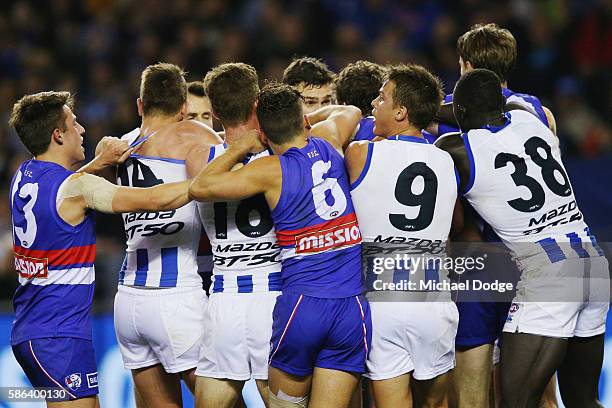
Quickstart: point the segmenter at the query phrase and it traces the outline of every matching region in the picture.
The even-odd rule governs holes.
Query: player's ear
[[[138,114],[141,118],[143,115],[143,103],[140,97],[138,98],[137,99],[137,108]]]
[[[462,129],[462,125],[463,123],[464,125],[467,114],[466,108],[464,106],[457,103],[453,103],[453,113],[457,122]]]
[[[408,113],[408,109],[404,106],[401,106],[396,109],[395,118],[396,121],[400,121],[400,122],[406,119]]]
[[[259,138],[261,142],[264,146],[269,147],[270,145],[269,139],[267,137],[262,129],[259,129],[258,134],[259,134]]]
[[[186,118],[189,110],[189,105],[187,99],[181,107],[181,112],[180,110],[181,116],[182,118]]]
[[[211,106],[211,112],[214,118],[220,121],[221,121],[220,117],[219,116]]]
[[[63,145],[63,138],[61,130],[59,128],[55,128],[52,133],[51,136],[51,141],[54,142],[59,145]]]

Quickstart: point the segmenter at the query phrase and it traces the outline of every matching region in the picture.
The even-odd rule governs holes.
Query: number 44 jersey
[[[279,291],[281,287],[281,277],[280,250],[275,236],[273,223],[268,205],[262,193],[250,198],[238,201],[210,202],[202,202],[198,203],[202,223],[210,241],[213,255],[213,274],[212,293],[247,293]],[[225,152],[227,145],[222,144],[211,147],[209,162]],[[258,158],[270,155],[270,151],[267,150],[249,157],[244,161],[245,165]]]
[[[553,263],[568,258],[582,258],[601,255],[600,250],[589,230],[577,205],[568,176],[562,163],[558,138],[531,113],[520,111],[506,113],[506,123],[498,127],[488,126],[481,129],[470,130],[463,138],[470,164],[470,179],[466,188],[465,196],[473,207],[494,230],[505,244],[513,250],[519,262],[529,259],[526,265],[532,267],[546,263]]]
[[[152,212],[137,212],[122,214],[127,244],[126,256],[119,274],[119,284],[138,287],[168,288],[173,287],[198,287],[202,285],[202,280],[198,274],[197,253],[201,230],[201,225],[196,204],[192,202],[176,210]],[[151,187],[159,184],[183,181],[188,179],[184,161],[170,158],[145,156],[134,154],[118,168],[117,180],[119,185],[133,187]],[[121,138],[132,145],[141,132],[138,128]]]

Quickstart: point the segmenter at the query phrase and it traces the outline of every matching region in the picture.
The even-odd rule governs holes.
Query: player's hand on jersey
[[[251,129],[243,133],[241,138],[234,143],[235,147],[240,149],[240,151],[247,153],[251,153],[255,154],[265,150],[266,146],[262,142],[259,131],[255,129]]]
[[[129,147],[128,142],[115,137],[105,136],[100,141],[96,147],[95,154],[96,158],[101,161],[99,162],[106,166],[114,166],[123,163],[135,149]]]

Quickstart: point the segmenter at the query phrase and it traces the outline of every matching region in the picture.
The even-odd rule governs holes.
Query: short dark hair
[[[456,84],[453,96],[454,103],[463,107],[469,116],[482,115],[482,114],[502,112],[504,108],[505,100],[501,88],[501,82],[499,78],[493,71],[485,69],[475,69],[462,76]]]
[[[286,84],[275,82],[271,82],[266,84],[259,94],[256,112],[260,126],[267,137],[275,144],[281,144],[287,142],[304,129],[304,123],[301,94],[293,87]]]
[[[205,91],[210,98],[212,109],[224,125],[235,126],[243,123],[248,120],[259,91],[258,76],[255,68],[250,65],[243,63],[227,63],[216,66],[207,73],[204,79],[204,85]]]
[[[284,71],[282,81],[284,83],[295,87],[301,83],[312,86],[321,86],[333,83],[334,77],[334,72],[330,71],[326,64],[319,59],[308,57],[303,57],[299,58],[295,58]]]
[[[337,100],[339,104],[353,105],[359,107],[363,116],[371,115],[372,111],[371,102],[377,97],[384,80],[385,72],[385,68],[378,64],[368,61],[360,60],[346,66],[338,75],[335,80],[335,85]]]
[[[140,96],[143,106],[143,114],[161,114],[170,115],[178,113],[186,101],[187,93],[186,83],[184,71],[176,65],[168,63],[159,63],[146,67],[141,76]]]
[[[9,120],[9,125],[15,129],[21,141],[32,155],[37,156],[46,152],[50,144],[51,139],[51,135],[55,129],[60,129],[63,133],[67,129],[65,124],[66,118],[63,110],[64,104],[71,108],[73,105],[73,98],[69,92],[63,92],[49,91],[24,96],[14,104]]]
[[[436,116],[440,108],[440,104],[443,98],[442,84],[439,78],[435,76],[422,66],[415,64],[400,64],[388,68],[387,80],[395,83],[395,88],[392,95],[394,106],[403,106],[407,108],[409,122],[421,129],[425,128]]]
[[[188,93],[194,95],[198,97],[206,97],[207,95],[205,91],[204,84],[202,81],[193,81],[188,83],[187,84],[187,89]]]
[[[515,39],[509,30],[500,27],[496,24],[491,23],[487,24],[477,24],[471,27],[469,31],[460,36],[457,42],[457,51],[464,63],[469,62],[473,68],[484,68],[493,71],[503,82],[507,81],[509,75],[515,67],[517,55],[517,44]]]

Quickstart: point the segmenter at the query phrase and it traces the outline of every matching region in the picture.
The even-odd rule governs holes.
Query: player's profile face
[[[303,102],[303,110],[306,115],[322,107],[331,105],[333,101],[333,92],[331,83],[320,86],[308,85],[301,83],[296,87],[304,99]]]
[[[72,111],[68,106],[64,105],[63,112],[65,118],[64,125],[65,131],[62,131],[63,141],[72,159],[79,162],[85,160],[85,157],[83,143],[83,138],[82,136],[85,130],[76,119],[76,117]]]
[[[391,81],[386,81],[380,89],[379,94],[372,102],[372,108],[373,106],[372,114],[375,119],[374,134],[377,136],[391,136],[386,133],[393,125],[395,109],[392,96],[396,85]]]
[[[188,112],[185,119],[192,120],[196,120],[207,125],[212,128],[213,124],[212,110],[210,100],[207,96],[203,97],[196,96],[188,93],[187,99],[188,103]]]

